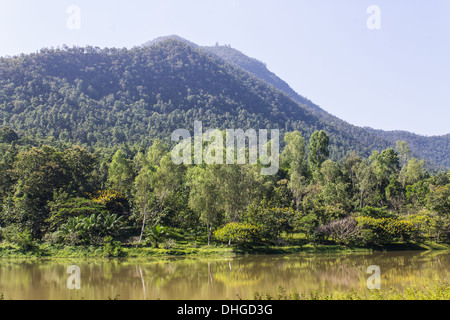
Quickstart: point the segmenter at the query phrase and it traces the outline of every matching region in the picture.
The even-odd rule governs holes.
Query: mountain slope
[[[399,140],[407,141],[412,153],[420,155],[423,159],[433,159],[434,162],[445,168],[450,168],[450,134],[439,136],[435,136],[427,137],[404,131],[389,131],[377,130],[370,128],[364,128],[367,130],[380,137],[393,143]]]
[[[381,150],[393,144],[376,134],[351,125],[330,115],[304,98],[291,92],[285,92],[287,84],[273,74],[269,74],[271,81],[267,80],[268,69],[256,60],[240,56],[243,62],[230,61],[209,50],[195,45],[183,39],[170,37],[159,38],[145,45],[131,49],[101,49],[90,47],[81,48],[45,49],[38,53],[0,59],[0,126],[8,126],[29,137],[50,143],[60,141],[98,147],[109,147],[123,143],[148,145],[157,137],[170,143],[170,135],[175,129],[184,128],[191,131],[195,120],[203,121],[203,127],[255,129],[277,128],[283,131],[300,130],[307,140],[314,130],[325,130],[331,137],[331,156],[337,160],[350,151],[366,156],[375,149]],[[234,52],[231,56],[238,57]]]
[[[247,56],[241,52],[228,46],[212,46],[201,48],[250,73],[285,93],[295,101],[301,104],[309,111],[337,127],[344,132],[353,136],[362,143],[370,146],[374,149],[382,149],[395,146],[397,140],[403,140],[407,142],[413,155],[427,160],[439,166],[450,168],[450,135],[430,137],[421,136],[416,134],[402,131],[389,131],[377,130],[365,127],[363,128],[352,125],[330,114],[312,102],[297,93],[285,82],[269,70],[267,68],[265,64],[253,58]]]
[[[0,113],[1,125],[10,127],[33,138],[49,141],[58,140],[97,146],[112,146],[123,142],[147,145],[156,137],[168,141],[172,132],[180,128],[192,129],[194,120],[203,121],[204,127],[231,128],[277,128],[283,131],[299,130],[308,138],[313,131],[324,129],[330,134],[332,143],[331,150],[334,158],[339,158],[352,149],[366,156],[370,150],[351,136],[341,132],[291,99],[287,95],[236,67],[181,41],[168,39],[149,46],[127,49],[70,48],[49,50],[44,48],[40,53],[0,59]]]

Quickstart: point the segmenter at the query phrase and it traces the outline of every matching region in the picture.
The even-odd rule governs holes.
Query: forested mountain
[[[432,159],[435,163],[448,168],[450,167],[450,133],[442,136],[435,136],[427,137],[404,131],[389,131],[377,130],[369,128],[364,128],[367,130],[384,139],[394,143],[399,140],[407,141],[412,153],[414,153],[425,159]]]
[[[280,128],[282,132],[298,130],[307,138],[316,130],[324,130],[329,134],[332,159],[340,159],[350,151],[367,156],[374,150],[381,150],[392,145],[392,141],[370,131],[349,124],[327,113],[311,102],[297,94],[284,82],[271,72],[261,63],[225,46],[201,47],[179,37],[170,36],[159,38],[142,46],[129,49],[102,49],[91,47],[44,49],[37,53],[0,59],[0,126],[9,126],[21,135],[50,144],[64,142],[96,147],[111,147],[125,143],[149,146],[156,137],[169,142],[171,132],[179,128],[192,129],[194,120],[203,121],[203,127],[232,128]],[[421,153],[421,148],[411,150],[429,161],[435,161],[442,165],[446,148],[437,158],[430,152]],[[430,145],[426,139],[420,147]]]
[[[43,49],[39,53],[0,59],[0,117],[2,126],[7,126],[33,139],[42,139],[49,143],[53,140],[63,141],[100,147],[107,147],[123,143],[148,145],[156,138],[168,141],[172,132],[179,128],[191,129],[195,120],[202,120],[204,127],[231,128],[278,128],[284,131],[299,130],[307,138],[316,130],[324,130],[330,135],[332,158],[340,158],[350,150],[367,155],[372,147],[361,143],[352,136],[310,112],[280,91],[240,69],[181,41],[169,39],[153,45],[127,49],[102,49],[90,47],[82,48]]]
[[[312,113],[317,115],[322,119],[336,127],[341,131],[353,136],[363,144],[372,146],[373,149],[377,149],[389,147],[394,147],[398,140],[406,141],[410,148],[412,154],[442,167],[450,167],[450,135],[427,137],[404,131],[389,131],[377,130],[366,127],[357,127],[329,113],[295,91],[284,81],[267,69],[266,65],[257,59],[251,58],[239,51],[226,45],[220,46],[201,47],[201,48],[248,72],[285,93],[295,101],[301,104]]]

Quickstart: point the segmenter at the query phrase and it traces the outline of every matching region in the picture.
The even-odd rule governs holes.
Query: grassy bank
[[[355,290],[347,292],[339,291],[326,292],[325,290],[314,290],[307,292],[296,291],[286,292],[283,287],[278,287],[276,291],[260,293],[261,292],[255,292],[253,296],[248,298],[250,300],[450,300],[450,286],[448,282],[435,282],[430,285],[416,286],[407,287],[402,290],[394,289],[390,289],[385,291],[379,290]]]
[[[308,292],[294,291],[286,292],[284,288],[280,286],[273,292],[255,292],[252,297],[236,297],[241,300],[257,301],[280,300],[296,301],[315,300],[313,301],[322,300],[387,300],[431,300],[435,301],[440,300],[446,301],[450,300],[450,286],[448,282],[436,282],[429,285],[407,287],[402,290],[394,289],[390,289],[386,291],[376,290],[355,290],[347,292],[341,291],[335,291],[329,292],[314,290]],[[107,300],[119,300],[121,296],[117,295],[115,298],[108,297]],[[0,292],[0,300],[5,300],[4,294]]]
[[[213,256],[230,257],[242,255],[257,254],[294,254],[298,253],[351,252],[392,251],[421,250],[450,250],[450,244],[438,244],[431,242],[424,243],[400,243],[382,247],[358,247],[335,245],[303,245],[265,246],[249,248],[238,248],[221,245],[203,245],[193,246],[189,244],[178,244],[170,248],[139,247],[131,246],[118,246],[112,250],[104,246],[96,246],[92,245],[82,246],[76,246],[54,245],[43,243],[39,243],[25,248],[11,243],[0,243],[0,257],[94,257],[166,257],[189,256]]]

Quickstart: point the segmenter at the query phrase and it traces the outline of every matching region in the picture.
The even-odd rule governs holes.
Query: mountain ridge
[[[229,46],[220,46],[217,44],[214,46],[197,46],[252,74],[281,91],[285,93],[295,101],[303,105],[310,111],[344,128],[347,132],[361,137],[362,141],[380,138],[385,141],[379,140],[376,144],[377,148],[395,147],[396,140],[405,140],[409,145],[414,156],[421,157],[429,160],[433,158],[432,154],[437,152],[438,162],[445,167],[450,167],[450,134],[426,136],[411,132],[399,130],[389,131],[367,127],[360,127],[349,123],[331,114],[308,99],[299,94],[274,73],[270,71],[264,63],[254,58],[249,57],[240,51]],[[178,39],[188,41],[180,37],[174,36]],[[434,144],[438,144],[440,148],[436,149]]]
[[[169,36],[158,38],[141,46],[130,49],[79,47],[60,49],[43,49],[40,53],[0,59],[0,125],[7,126],[35,137],[104,146],[125,142],[147,144],[153,138],[170,137],[170,132],[182,126],[191,127],[194,118],[205,121],[205,125],[210,127],[271,128],[277,127],[285,131],[300,130],[307,139],[314,130],[325,130],[330,134],[332,142],[331,149],[334,159],[341,158],[351,150],[366,156],[373,150],[392,146],[392,142],[344,122],[330,121],[334,118],[319,107],[297,102],[287,93],[254,74],[201,47],[181,38],[173,39]],[[248,58],[250,62],[257,63],[260,71],[268,71],[265,65],[252,58]],[[271,73],[272,79],[280,84],[286,83]]]

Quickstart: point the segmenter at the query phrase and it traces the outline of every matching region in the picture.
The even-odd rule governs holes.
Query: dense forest
[[[123,143],[140,143],[148,147],[155,137],[167,141],[173,131],[179,128],[191,129],[194,120],[202,121],[205,126],[223,129],[229,128],[300,129],[308,136],[316,129],[324,127],[319,118],[313,116],[285,95],[226,63],[217,61],[211,56],[181,42],[169,40],[158,45],[127,50],[84,48],[47,49],[35,54],[22,56],[17,58],[0,60],[0,116],[4,125],[35,139],[47,139],[49,144],[54,140],[77,143],[97,147],[108,147]],[[346,137],[348,148],[352,143],[354,138]],[[343,145],[339,142],[340,154],[344,153]],[[346,141],[340,136],[338,141]]]
[[[294,234],[305,243],[351,245],[377,247],[397,243],[432,241],[448,243],[450,233],[450,171],[431,175],[424,169],[424,161],[411,157],[406,142],[398,141],[396,148],[373,152],[367,159],[350,153],[341,163],[329,159],[330,140],[325,131],[315,131],[307,141],[298,130],[285,134],[285,147],[281,156],[281,168],[276,176],[260,176],[259,165],[241,164],[217,165],[213,164],[177,165],[172,162],[170,149],[159,140],[155,140],[148,149],[122,146],[112,153],[90,152],[76,145],[61,149],[48,146],[30,147],[29,139],[21,138],[10,128],[2,128],[0,132],[0,204],[0,234],[3,241],[26,247],[36,242],[70,245],[101,245],[106,241],[115,241],[122,245],[161,246],[174,246],[179,239],[245,247],[288,243]]]
[[[102,245],[106,242],[132,246],[175,246],[179,240],[246,247],[284,244],[295,238],[303,243],[381,247],[394,243],[434,241],[449,243],[450,173],[447,169],[430,171],[426,161],[410,148],[407,138],[394,141],[362,129],[354,130],[343,122],[331,120],[305,101],[299,102],[267,82],[205,49],[181,41],[167,39],[132,49],[67,48],[44,49],[34,54],[0,58],[0,240],[27,248],[36,243],[71,245]],[[194,121],[202,121],[204,128],[233,129],[280,129],[282,138],[281,168],[274,176],[260,176],[260,164],[194,165],[175,165],[171,158],[171,133],[178,128],[192,131]],[[433,160],[446,168],[445,140],[443,150]]]

